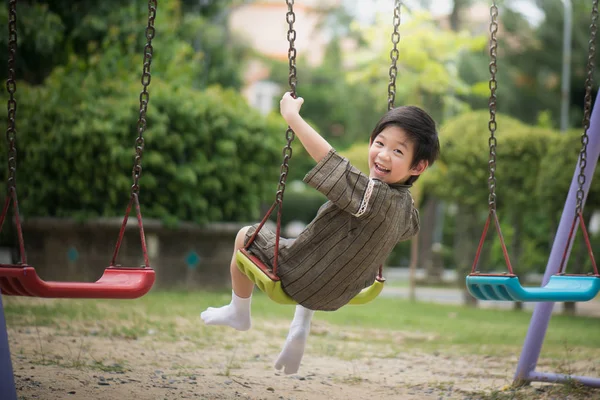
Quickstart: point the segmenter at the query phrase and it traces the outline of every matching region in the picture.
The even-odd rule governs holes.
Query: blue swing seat
[[[594,298],[600,290],[600,276],[596,275],[585,276],[561,275],[553,275],[544,287],[522,287],[517,276],[513,275],[508,276],[476,274],[469,274],[466,279],[467,288],[470,294],[479,300],[533,302],[575,302],[588,301]]]

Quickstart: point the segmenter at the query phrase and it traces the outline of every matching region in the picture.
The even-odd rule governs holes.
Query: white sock
[[[244,331],[250,329],[251,323],[250,309],[252,296],[245,298],[238,297],[232,290],[232,299],[230,304],[219,308],[210,307],[200,314],[201,318],[207,325],[224,325],[229,326],[237,330]]]
[[[310,330],[311,321],[314,311],[306,308],[298,304],[296,307],[294,318],[291,324],[289,333],[283,348],[275,363],[275,368],[279,370],[284,367],[284,374],[292,374],[298,371],[303,356],[306,343]]]

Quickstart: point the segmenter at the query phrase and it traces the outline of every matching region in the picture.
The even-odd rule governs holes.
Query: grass
[[[412,349],[428,351],[446,351],[452,349],[463,354],[484,354],[495,355],[520,351],[532,314],[527,311],[497,310],[468,308],[460,306],[413,302],[406,300],[381,297],[370,303],[360,306],[347,306],[335,312],[319,312],[314,319],[341,327],[402,331],[407,333],[404,343],[409,342]],[[193,292],[155,291],[141,299],[125,301],[115,300],[45,300],[29,301],[25,299],[5,297],[5,311],[7,322],[11,327],[61,327],[68,330],[85,329],[89,334],[110,337],[135,338],[159,332],[161,340],[177,340],[179,334],[176,319],[197,320],[199,312],[207,307],[228,303],[231,292]],[[576,360],[590,356],[590,351],[600,355],[600,342],[594,339],[600,329],[600,319],[577,316],[555,315],[552,319],[545,339],[543,351],[546,357],[565,357],[565,348],[571,349],[568,358]],[[290,320],[293,314],[293,307],[275,304],[260,292],[253,297],[253,320]],[[329,336],[338,335],[338,340],[344,341],[344,329],[325,333]],[[370,341],[389,341],[388,335],[370,337]],[[195,334],[206,336],[207,332],[196,333],[191,330],[188,334],[193,338]],[[324,353],[333,351],[323,348]]]

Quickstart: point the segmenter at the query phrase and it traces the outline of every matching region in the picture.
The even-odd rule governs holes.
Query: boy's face
[[[423,160],[418,163],[416,167],[411,167],[414,154],[414,147],[413,143],[409,141],[404,130],[396,126],[388,126],[382,132],[378,134],[370,145],[369,152],[369,165],[370,177],[377,179],[389,184],[400,183],[405,183],[412,175],[419,175],[427,168],[427,162]]]

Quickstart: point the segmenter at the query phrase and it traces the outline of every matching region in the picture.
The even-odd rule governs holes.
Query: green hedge
[[[284,140],[284,125],[280,119],[266,119],[250,108],[238,93],[215,86],[202,92],[182,86],[176,87],[153,78],[150,88],[150,98],[140,194],[144,216],[158,218],[168,222],[182,220],[203,223],[214,221],[246,221],[258,217],[260,204],[268,198],[277,181],[278,165]],[[42,87],[30,87],[18,82],[18,184],[22,212],[28,216],[73,216],[81,218],[122,215],[129,196],[138,115],[140,84],[133,74],[129,79],[101,80],[94,74],[81,74],[75,63],[67,68],[58,68]],[[1,177],[6,175],[6,145],[3,145],[0,165]],[[6,115],[1,115],[2,124],[6,127]],[[1,101],[6,104],[6,92]]]

